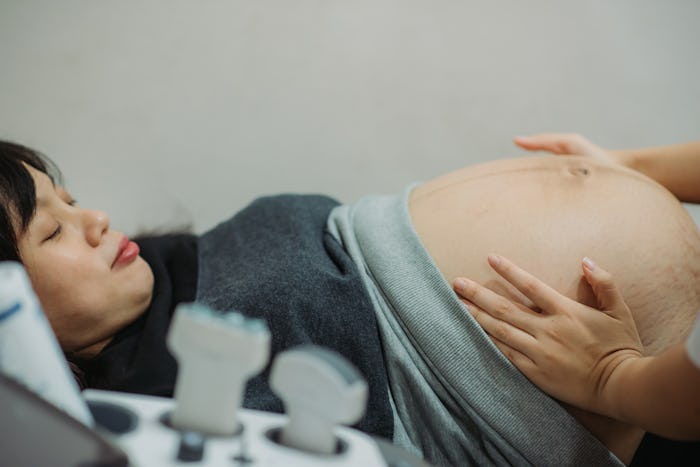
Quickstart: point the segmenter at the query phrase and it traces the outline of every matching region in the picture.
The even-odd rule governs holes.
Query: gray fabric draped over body
[[[326,229],[328,215],[338,202],[327,197],[311,195],[279,195],[258,199],[232,217],[198,238],[198,276],[196,300],[218,310],[236,310],[248,316],[264,319],[269,326],[272,338],[270,363],[280,351],[299,345],[315,344],[337,351],[353,363],[367,380],[369,387],[367,411],[356,427],[366,432],[391,438],[393,431],[386,370],[383,364],[382,349],[374,311],[355,264],[339,243]],[[283,411],[282,402],[269,387],[269,363],[264,372],[250,379],[245,387],[244,407],[258,410]]]
[[[394,442],[440,465],[623,465],[615,456],[555,401],[530,383],[496,348],[460,302],[423,246],[412,225],[408,207],[409,187],[402,196],[377,196],[364,198],[354,205],[335,207],[328,220],[328,227],[357,264],[376,310],[388,374],[394,420]]]

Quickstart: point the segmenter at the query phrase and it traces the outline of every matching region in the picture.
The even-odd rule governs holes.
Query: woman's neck
[[[75,351],[71,352],[71,355],[76,357],[82,360],[87,360],[92,358],[98,355],[103,348],[113,339],[114,335],[112,335],[105,339],[94,343]]]

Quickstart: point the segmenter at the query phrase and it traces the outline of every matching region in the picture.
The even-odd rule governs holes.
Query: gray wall
[[[192,222],[198,232],[210,227],[261,194],[286,191],[323,192],[349,202],[366,193],[394,192],[410,181],[429,178],[462,165],[523,154],[510,144],[513,135],[542,131],[577,131],[610,148],[660,144],[698,139],[700,118],[699,2],[644,0],[595,1],[307,0],[194,1],[0,0],[0,138],[15,139],[45,151],[61,165],[72,193],[84,205],[108,210],[115,228],[127,231]]]

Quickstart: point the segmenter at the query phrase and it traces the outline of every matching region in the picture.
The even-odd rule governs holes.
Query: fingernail
[[[455,278],[454,284],[455,288],[462,290],[464,290],[468,287],[468,283],[466,279],[461,278],[457,278],[456,280]]]
[[[595,271],[596,267],[597,267],[595,263],[588,257],[584,257],[583,259],[583,263],[586,268],[591,271]]]
[[[492,254],[488,256],[488,259],[490,263],[492,266],[496,266],[500,265],[501,261],[502,261],[502,257],[498,255]]]

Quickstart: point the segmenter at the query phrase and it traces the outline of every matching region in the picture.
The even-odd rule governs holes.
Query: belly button
[[[588,168],[584,167],[570,167],[569,170],[570,173],[575,176],[587,176],[590,174],[590,170]]]

